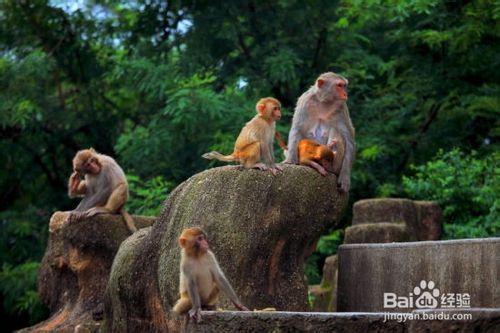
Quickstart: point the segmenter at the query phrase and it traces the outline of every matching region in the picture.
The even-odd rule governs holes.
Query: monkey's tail
[[[209,152],[202,155],[203,158],[208,159],[216,159],[220,161],[229,162],[235,162],[239,161],[238,157],[234,156],[234,154],[228,155],[224,155],[218,152],[214,151],[210,152]]]
[[[127,227],[131,233],[133,233],[137,231],[137,227],[136,227],[133,219],[131,215],[123,208],[120,211],[120,213],[124,219],[127,226]]]

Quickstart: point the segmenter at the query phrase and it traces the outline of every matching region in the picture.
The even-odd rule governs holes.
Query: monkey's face
[[[91,157],[82,163],[74,166],[76,167],[74,168],[76,172],[82,175],[89,174],[97,174],[101,171],[101,167],[96,158],[95,157]]]
[[[205,253],[208,251],[209,247],[208,242],[204,234],[201,234],[197,236],[195,240],[195,248],[199,250],[200,252]]]
[[[338,100],[342,101],[346,101],[348,98],[347,90],[348,80],[339,75],[333,74],[329,75],[321,76],[317,79],[316,84],[318,95],[321,101],[334,101]]]
[[[345,101],[348,99],[347,88],[347,84],[344,80],[338,79],[334,81],[334,88],[336,96],[340,99]]]
[[[273,103],[268,106],[268,107],[270,110],[270,116],[274,121],[278,121],[281,117],[281,106],[277,104]]]

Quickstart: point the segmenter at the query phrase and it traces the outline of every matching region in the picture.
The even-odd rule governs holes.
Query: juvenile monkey
[[[320,144],[313,140],[309,139],[302,139],[298,145],[298,154],[299,164],[309,166],[313,168],[319,172],[322,176],[326,176],[328,172],[334,172],[333,165],[335,154],[333,151],[334,145],[337,143],[334,141],[328,145],[324,145]]]
[[[134,233],[137,229],[131,216],[125,211],[124,206],[128,198],[128,184],[124,172],[114,159],[106,155],[97,153],[93,148],[78,151],[73,160],[73,172],[69,178],[68,189],[68,194],[70,198],[79,197],[83,198],[75,210],[70,213],[69,220],[78,220],[83,218],[105,213],[118,213],[122,215],[126,223],[129,230]]]
[[[184,314],[188,312],[190,318],[197,322],[201,322],[201,314],[201,309],[214,310],[218,299],[219,289],[228,297],[238,310],[245,311],[249,311],[240,301],[221,269],[213,253],[210,251],[205,232],[198,227],[184,229],[179,239],[179,243],[181,247],[180,278],[180,298],[173,307],[173,312],[179,315]]]
[[[293,119],[288,141],[289,149],[285,163],[291,163],[295,164],[299,163],[298,156],[298,145],[301,140],[307,138],[325,145],[330,144],[335,140],[339,146],[337,158],[341,160],[341,165],[338,180],[338,184],[343,192],[349,191],[350,185],[350,175],[355,153],[355,131],[351,121],[346,103],[348,97],[346,88],[348,84],[348,80],[340,75],[330,72],[319,75],[314,85],[301,96],[298,100]]]
[[[203,154],[202,157],[208,159],[215,159],[227,162],[238,162],[245,168],[257,168],[261,170],[269,170],[274,174],[283,169],[274,163],[274,150],[273,145],[276,134],[275,127],[275,122],[281,118],[281,103],[275,98],[268,97],[260,99],[256,105],[257,115],[244,126],[239,135],[236,141],[233,153],[225,156],[218,152],[214,151]]]

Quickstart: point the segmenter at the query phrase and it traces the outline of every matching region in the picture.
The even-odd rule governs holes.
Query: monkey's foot
[[[278,173],[283,171],[283,168],[279,166],[275,165],[274,165],[270,167],[269,170],[273,175],[277,175]]]
[[[338,141],[336,140],[332,140],[331,142],[327,144],[327,147],[332,150],[334,150],[334,148],[336,148]]]
[[[328,174],[328,172],[323,168],[319,169],[316,170],[323,176],[327,176]]]
[[[252,168],[262,170],[260,171],[265,171],[269,170],[269,167],[262,163],[257,163],[259,164],[255,164]]]
[[[193,320],[194,320],[195,323],[198,323],[202,321],[201,313],[200,309],[190,309],[188,313],[189,318]]]
[[[70,211],[68,218],[67,217],[67,222],[72,223],[77,222],[81,220],[86,216],[85,212],[76,211],[72,211],[71,213]]]

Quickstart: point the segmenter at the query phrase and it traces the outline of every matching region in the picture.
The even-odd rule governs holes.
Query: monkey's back
[[[269,130],[270,125],[264,120],[258,116],[255,116],[243,127],[235,143],[234,151],[235,153],[243,151],[246,147],[256,142],[265,141],[269,140],[268,136],[271,134]],[[274,135],[274,131],[272,131],[272,138]]]

